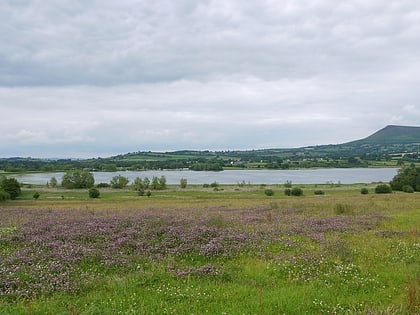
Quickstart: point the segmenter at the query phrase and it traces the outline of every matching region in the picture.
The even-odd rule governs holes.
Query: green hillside
[[[420,127],[408,126],[403,126],[389,125],[382,129],[367,137],[363,139],[351,142],[353,144],[360,144],[358,145],[367,144],[401,144],[420,143]]]

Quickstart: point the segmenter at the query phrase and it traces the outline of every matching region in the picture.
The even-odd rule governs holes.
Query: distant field
[[[222,185],[215,190],[194,186],[183,189],[173,186],[166,190],[152,193],[150,197],[140,197],[130,190],[102,189],[100,199],[90,199],[86,190],[47,189],[42,187],[24,188],[22,199],[0,203],[0,314],[416,314],[420,313],[420,194],[397,193],[381,195],[374,194],[372,185],[302,185],[304,197],[285,197],[283,186]],[[265,196],[265,189],[273,189],[274,196]],[[370,189],[367,195],[359,194],[362,187]],[[32,198],[35,191],[41,193],[38,201]],[[313,195],[321,189],[325,195]]]

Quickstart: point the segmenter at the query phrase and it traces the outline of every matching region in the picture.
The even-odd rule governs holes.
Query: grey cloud
[[[113,84],[170,81],[182,79],[207,80],[214,77],[234,74],[249,75],[271,80],[309,76],[330,75],[338,76],[368,74],[372,72],[387,72],[405,63],[399,56],[407,60],[415,58],[419,42],[417,38],[420,22],[420,9],[416,1],[390,1],[348,2],[316,1],[309,5],[303,2],[289,1],[276,2],[266,1],[199,1],[195,2],[187,1],[125,1],[112,1],[96,2],[75,1],[60,3],[44,1],[29,1],[26,5],[3,4],[0,8],[2,15],[2,28],[8,30],[2,33],[2,74],[0,83],[7,86],[18,85],[65,85],[70,84],[109,85]]]
[[[311,145],[349,141],[365,136],[390,123],[418,125],[420,120],[420,95],[418,91],[420,66],[420,4],[414,0],[403,1],[357,0],[342,2],[328,0],[310,1],[194,1],[188,0],[132,1],[51,1],[29,0],[25,1],[3,1],[0,6],[0,111],[5,119],[0,126],[0,132],[3,136],[0,155],[36,153],[41,156],[62,154],[71,156],[155,149],[233,149]]]

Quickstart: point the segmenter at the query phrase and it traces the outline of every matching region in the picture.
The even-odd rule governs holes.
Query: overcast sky
[[[303,1],[299,0],[190,0],[100,0],[2,0],[0,6],[0,157],[22,156],[43,157],[102,157],[136,151],[168,151],[185,149],[216,150],[297,147],[312,145],[341,143],[365,137],[389,124],[420,125],[420,2],[416,0]]]

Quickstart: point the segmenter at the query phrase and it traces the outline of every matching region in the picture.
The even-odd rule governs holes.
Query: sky
[[[420,2],[416,0],[350,0],[346,1],[328,0],[247,0],[118,0],[1,0],[0,6],[0,157],[79,158],[104,157],[138,151],[213,150],[235,150],[296,147],[342,143],[366,137],[387,125],[420,126]]]

